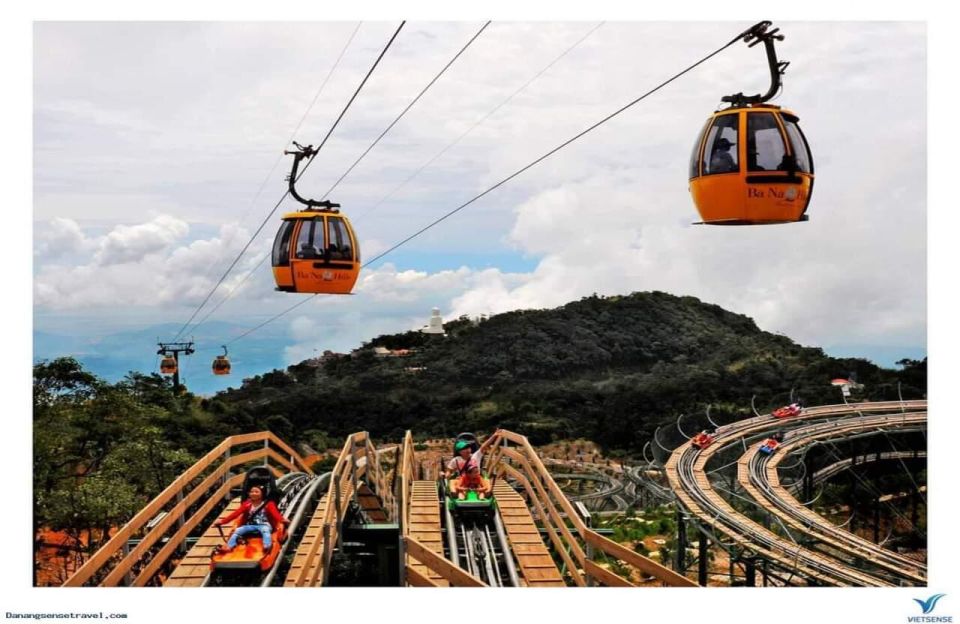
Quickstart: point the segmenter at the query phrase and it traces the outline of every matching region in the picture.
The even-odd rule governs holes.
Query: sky
[[[362,97],[304,180],[304,191],[323,192],[482,23],[424,23],[424,17],[535,19],[536,27],[496,21],[336,191],[361,231],[365,258],[397,241],[725,42],[757,18],[756,7],[701,2],[677,4],[484,2],[223,3],[170,0],[161,4],[45,1],[10,6],[0,22],[5,98],[1,97],[8,227],[5,231],[4,380],[15,385],[8,424],[14,466],[30,466],[30,328],[84,345],[183,324],[282,193],[285,164],[280,153],[303,116],[296,139],[317,144],[396,24],[376,19],[412,17]],[[780,103],[796,111],[814,150],[818,176],[808,224],[742,229],[690,227],[697,217],[686,190],[686,164],[696,133],[726,92],[759,92],[767,87],[760,50],[735,47],[387,258],[392,264],[366,271],[353,298],[317,298],[250,337],[284,346],[278,360],[292,360],[315,348],[349,348],[374,334],[421,325],[434,305],[447,314],[546,304],[587,293],[658,289],[696,296],[755,317],[763,328],[835,350],[930,349],[931,391],[930,487],[947,491],[956,468],[950,389],[954,382],[956,227],[953,182],[956,24],[945,3],[875,1],[868,5],[815,1],[775,7],[775,16],[822,20],[813,25],[778,19],[786,35],[779,56],[791,62]],[[811,599],[808,591],[751,592],[746,608],[739,592],[710,595],[711,614],[715,621],[741,621],[745,610],[891,623],[917,613],[912,590],[842,590]],[[129,612],[133,621],[168,621],[168,610],[222,616],[225,603],[178,595],[176,601],[128,591],[57,594],[27,590],[26,567],[3,566],[4,585],[22,588],[6,600],[7,611],[119,610]],[[214,327],[249,327],[290,306],[261,271],[210,320]],[[688,22],[608,22],[384,204],[369,210],[420,166],[500,104],[607,15],[642,20],[665,15],[670,19],[745,19],[711,25]],[[956,498],[930,498],[931,591],[945,591],[956,573],[947,549]],[[498,595],[497,605],[521,614],[532,607],[559,622],[596,618],[596,602],[559,591],[536,603]],[[59,24],[34,20],[280,19],[298,23]],[[576,233],[604,244],[572,243],[544,214],[553,198],[583,224]],[[674,592],[643,592],[643,614],[676,617]],[[367,19],[315,106],[309,106],[360,15]],[[324,614],[354,613],[355,595],[330,588]],[[30,505],[29,467],[10,479],[11,500]],[[244,601],[246,616],[277,617],[276,601]],[[396,613],[417,613],[416,596],[400,593],[388,597]],[[636,609],[636,595],[626,592],[603,598],[606,606]],[[28,561],[31,545],[25,540],[10,544],[13,559]],[[315,609],[313,597],[284,597],[284,606]],[[138,257],[132,240],[138,236],[155,251]],[[930,108],[931,160],[926,162],[926,107]],[[235,361],[251,357],[240,340],[231,353]],[[345,20],[339,24],[307,23],[311,18]],[[430,601],[458,600],[460,596],[444,593]],[[270,238],[278,223],[274,216],[263,237]],[[927,220],[927,166],[932,197]],[[428,32],[408,40],[415,26]]]
[[[319,296],[229,347],[232,355],[255,366],[283,366],[327,350],[346,351],[377,335],[424,326],[434,306],[447,318],[558,306],[594,293],[605,295],[654,290],[695,297],[753,317],[761,328],[842,356],[862,355],[888,367],[902,357],[924,357],[927,349],[927,26],[922,22],[776,22],[787,38],[778,45],[779,57],[790,62],[777,103],[796,112],[813,151],[817,177],[807,223],[760,227],[702,227],[687,190],[687,161],[698,132],[725,94],[764,92],[770,79],[762,49],[735,45],[364,270],[352,297]],[[286,190],[289,139],[318,145],[399,22],[335,22],[36,22],[33,34],[33,276],[35,357],[48,357],[75,338],[90,352],[107,337],[183,327]],[[494,22],[330,195],[354,222],[367,261],[727,42],[753,22]],[[299,184],[301,195],[322,196],[378,135],[483,25],[483,21],[410,22],[404,28]],[[268,263],[261,264],[279,224],[279,213],[297,209],[288,199],[270,219],[195,322],[233,290],[233,296],[209,317],[221,333],[191,326],[186,334],[205,337],[204,357],[212,360],[220,345],[299,302],[303,296],[275,292]],[[143,339],[143,358],[124,359],[122,365],[156,367],[155,336]],[[257,338],[257,356],[243,351]]]

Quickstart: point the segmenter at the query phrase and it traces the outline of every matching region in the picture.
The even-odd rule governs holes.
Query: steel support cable
[[[367,210],[357,215],[357,219],[365,216],[372,212],[418,176],[426,169],[447,152],[458,144],[478,127],[512,100],[569,53],[580,45],[606,22],[600,22],[578,40],[550,62],[505,99],[481,117],[455,139],[424,163],[420,167]]]
[[[705,503],[708,508],[712,508],[716,513],[715,522],[720,518],[722,510],[713,506],[712,502],[698,487],[694,487],[688,481],[681,466],[679,466],[681,482],[687,486],[692,487],[691,493],[694,494],[695,498],[699,498],[701,503]],[[724,522],[731,524],[734,529],[742,526],[737,516],[723,513],[724,518]],[[784,530],[797,547],[796,553],[796,557],[794,561],[794,570],[798,565],[800,553],[802,548],[792,536],[784,525]],[[733,492],[717,487],[718,490],[724,491],[759,507],[756,502],[744,498]],[[769,548],[771,544],[768,540],[756,534],[755,537],[761,539]],[[692,465],[687,467],[692,475]],[[739,514],[735,509],[735,514]],[[792,573],[790,578],[792,579]]]
[[[534,160],[454,209],[448,212],[362,265],[365,267],[388,255],[395,250],[466,208],[475,202],[548,158],[557,152],[571,144],[645,99],[707,61],[740,40],[741,35],[679,72],[630,102]]]
[[[403,21],[391,37],[363,79],[326,134],[314,153],[301,169],[295,181],[299,180],[310,166],[316,156],[324,146],[386,53],[396,38],[406,22]],[[184,325],[179,335],[193,320],[199,312],[203,308],[236,265],[269,221],[273,215],[289,194],[289,188],[277,202],[210,292]]]
[[[882,495],[880,491],[872,484],[859,475],[855,469],[855,465],[851,465],[848,469],[852,475],[856,478],[859,483],[879,499]],[[912,522],[889,501],[884,502],[901,520],[905,520],[916,531],[925,537],[925,532],[920,531]],[[835,459],[841,461],[840,455],[836,452],[836,445],[828,440],[824,444],[831,446],[828,450]]]
[[[756,502],[719,486],[714,486],[715,489],[719,490],[755,506],[768,515],[773,517],[785,532],[787,537],[792,541],[797,548],[794,552],[794,568],[789,578],[792,580],[793,575],[796,573],[801,553],[804,549],[802,544],[800,544],[782,521],[777,515],[771,513]],[[832,573],[837,575],[837,572],[824,567],[820,562],[812,561],[813,568]],[[850,575],[845,571],[839,571],[840,575]],[[860,570],[844,564],[843,567],[849,567],[859,572]],[[790,551],[785,551],[789,554]]]
[[[927,500],[924,494],[920,491],[920,487],[914,478],[911,472],[906,465],[900,453],[900,449],[895,445],[886,430],[881,429],[888,443],[893,450],[896,457],[922,500],[925,505],[927,504]]]
[[[819,490],[817,494],[814,498],[809,501],[800,503],[803,507],[809,507],[819,499],[823,494],[825,489],[825,485],[821,482]]]
[[[284,145],[289,145],[296,137],[302,125],[315,105],[342,59],[363,22],[358,22],[323,81]],[[256,193],[242,216],[238,219],[237,223],[241,224],[245,221],[251,210],[256,203],[279,164],[285,156],[281,150],[271,168],[261,183]],[[222,249],[216,260],[212,263],[212,267],[218,266],[222,257]],[[194,326],[193,331],[203,322],[201,321]],[[174,340],[180,337],[179,331]]]
[[[707,55],[648,91],[587,128],[485,190],[389,248],[365,263],[360,268],[365,268],[386,256],[440,223],[464,209],[480,199],[597,128],[704,63],[739,41],[749,30],[740,34],[729,42]],[[318,294],[313,294],[265,322],[239,336],[226,344],[231,344],[269,323],[281,317],[313,299]]]
[[[235,286],[212,308],[194,326],[191,331],[196,332],[197,328],[201,326],[224,304],[231,299],[234,293],[238,292],[243,285],[263,264],[270,256],[270,251],[260,259],[260,260],[243,278],[239,283]],[[209,350],[204,348],[204,351]]]
[[[357,159],[323,195],[322,198],[326,198],[339,184],[379,142],[406,114],[469,47],[492,22],[488,20],[479,30],[420,92]],[[225,298],[193,328],[194,332],[217,308],[230,299],[237,288],[231,290]],[[245,282],[254,271],[259,268],[270,254],[269,250],[257,264],[243,279],[241,283]],[[287,143],[291,143],[292,137]]]
[[[447,70],[471,45],[483,32],[492,23],[488,20],[440,71],[420,92],[406,107],[383,131],[373,142],[335,182],[323,195],[322,199],[327,198],[330,194],[339,184],[342,180],[346,178],[361,161],[379,142],[406,114]]]
[[[881,493],[871,484],[860,476],[852,464],[849,471],[862,486],[879,500]],[[884,501],[888,508],[898,517],[903,520],[919,534],[926,538],[926,533],[922,531],[890,502]],[[837,461],[841,461],[842,459],[836,450],[836,445],[828,440],[822,443],[822,444],[831,454]]]

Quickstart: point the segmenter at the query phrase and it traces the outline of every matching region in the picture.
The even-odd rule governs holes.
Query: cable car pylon
[[[179,373],[179,356],[182,352],[185,355],[190,355],[194,353],[194,342],[173,342],[167,343],[158,341],[158,349],[157,354],[164,357],[161,361],[160,370],[163,375],[173,375],[173,389],[175,394],[179,393],[181,388]]]

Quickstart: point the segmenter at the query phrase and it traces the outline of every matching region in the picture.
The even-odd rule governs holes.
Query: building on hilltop
[[[439,308],[434,307],[429,321],[428,325],[422,327],[419,331],[422,333],[428,334],[445,335],[445,331],[443,327],[443,322]]]

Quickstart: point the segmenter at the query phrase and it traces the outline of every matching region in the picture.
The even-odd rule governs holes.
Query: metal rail
[[[834,525],[799,502],[781,485],[777,468],[786,456],[820,440],[859,434],[876,435],[886,433],[885,427],[898,432],[918,431],[917,425],[926,424],[926,413],[890,415],[862,417],[841,421],[830,427],[815,425],[793,430],[788,444],[779,448],[777,456],[769,457],[758,452],[761,443],[755,444],[741,457],[737,480],[758,500],[764,500],[771,505],[770,510],[809,536],[821,540],[829,546],[881,568],[894,577],[916,584],[924,585],[927,581],[925,564],[901,555]]]
[[[822,554],[794,545],[738,512],[714,490],[704,469],[710,458],[725,446],[784,425],[786,421],[778,420],[769,415],[759,415],[718,428],[715,442],[702,451],[687,442],[673,451],[666,465],[667,477],[672,489],[683,506],[704,524],[730,537],[743,548],[751,550],[787,569],[820,584],[885,586],[890,584],[885,580],[848,567]],[[855,415],[864,412],[884,412],[926,409],[926,401],[914,401],[825,406],[805,409],[801,415],[789,419],[790,422],[806,421]]]
[[[243,477],[233,472],[255,463],[269,466],[278,476],[288,471],[313,474],[300,455],[270,431],[230,436],[186,470],[115,533],[113,537],[65,581],[63,586],[74,587],[95,584],[110,586],[129,584],[140,586],[147,585],[177,552],[190,534]],[[126,548],[129,542],[139,538],[139,543],[132,549]]]

